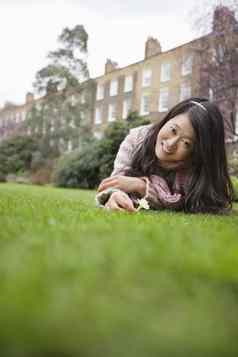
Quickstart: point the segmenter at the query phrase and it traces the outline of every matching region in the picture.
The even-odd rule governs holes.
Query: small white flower
[[[138,212],[140,209],[146,209],[146,210],[150,209],[150,207],[148,201],[144,198],[140,199],[137,200],[139,201],[137,201],[139,205],[137,209]]]

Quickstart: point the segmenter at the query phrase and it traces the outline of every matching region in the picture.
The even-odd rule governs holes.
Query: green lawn
[[[230,216],[194,215],[166,212],[141,212],[137,214],[105,212],[94,207],[94,192],[51,188],[0,184],[0,357],[44,357],[48,356],[65,357],[114,357],[221,356],[238,356],[238,205]]]

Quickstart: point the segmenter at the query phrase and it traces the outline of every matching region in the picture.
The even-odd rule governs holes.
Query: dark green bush
[[[18,136],[3,141],[0,145],[0,177],[5,178],[7,174],[15,174],[21,171],[25,171],[30,169],[33,153],[38,150],[38,145],[35,139],[31,137],[25,136]]]
[[[238,199],[238,178],[233,176],[231,178],[234,190],[234,201],[236,201],[237,203]]]
[[[123,140],[131,128],[149,123],[149,121],[141,118],[135,113],[132,113],[128,118],[128,120],[119,120],[113,123],[109,124],[104,133],[104,137],[100,140],[92,139],[79,151],[71,155],[67,155],[63,158],[59,160],[56,169],[54,176],[55,185],[62,187],[83,188],[95,188],[103,178],[110,176],[113,169],[113,164],[120,145]]]
[[[99,142],[95,139],[83,147],[81,151],[70,155],[66,155],[58,161],[54,175],[54,181],[57,186],[61,187],[82,188],[90,189],[96,187],[99,182],[99,166],[100,168],[98,145],[99,147]]]

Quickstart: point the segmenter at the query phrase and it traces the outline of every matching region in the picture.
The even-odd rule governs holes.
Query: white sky
[[[120,67],[142,60],[144,55],[144,45],[148,36],[159,38],[163,51],[194,39],[195,35],[191,30],[191,24],[189,20],[189,14],[194,7],[196,0],[182,0],[178,1],[166,0],[122,0],[118,3],[107,0],[19,0],[0,0],[0,41],[1,47],[0,70],[0,107],[7,100],[20,104],[24,103],[26,91],[31,91],[36,72],[47,64],[46,56],[48,52],[57,49],[57,38],[64,27],[72,27],[78,24],[83,24],[89,35],[88,49],[89,48],[88,62],[91,78],[103,74],[106,58],[110,58],[114,61],[118,62]]]

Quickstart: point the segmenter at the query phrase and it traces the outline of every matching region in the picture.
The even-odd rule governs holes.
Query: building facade
[[[127,66],[123,68],[119,68],[117,63],[110,60],[106,61],[104,74],[91,80],[90,96],[91,109],[89,113],[94,135],[99,138],[103,135],[104,130],[109,123],[118,120],[125,120],[130,112],[136,112],[143,116],[148,116],[154,122],[162,119],[168,110],[180,101],[193,96],[203,96],[217,102],[224,115],[227,142],[235,140],[234,129],[238,132],[238,103],[237,99],[238,77],[238,34],[238,24],[232,11],[224,7],[218,7],[214,14],[212,33],[168,51],[163,52],[160,43],[157,39],[150,37],[146,40],[144,59],[136,63]],[[34,102],[32,95],[28,94],[24,106],[7,106],[0,111],[0,140],[20,131],[26,115]],[[233,57],[228,60],[224,56],[229,41]],[[73,149],[71,144],[67,150]],[[217,76],[220,72],[221,76]]]

